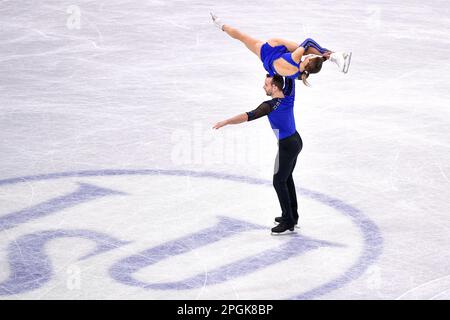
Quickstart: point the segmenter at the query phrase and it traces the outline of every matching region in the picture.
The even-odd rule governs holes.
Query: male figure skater
[[[295,226],[298,222],[298,208],[294,183],[292,174],[296,164],[297,157],[302,148],[302,140],[296,129],[293,109],[295,98],[295,80],[287,78],[284,80],[282,76],[276,74],[272,77],[267,74],[264,85],[264,90],[272,99],[261,103],[257,108],[252,111],[240,114],[229,119],[216,123],[212,128],[217,129],[229,124],[236,124],[257,119],[267,115],[271,126],[277,136],[278,142],[278,151],[273,180],[273,185],[276,191],[282,211],[282,217],[275,217],[275,221],[279,223],[276,227],[272,228],[272,233],[282,233],[288,230],[293,231]]]

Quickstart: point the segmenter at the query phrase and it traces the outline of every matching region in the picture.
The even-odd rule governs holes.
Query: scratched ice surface
[[[450,294],[449,143],[450,5],[445,1],[360,2],[238,1],[75,1],[2,1],[0,5],[0,299],[324,299],[450,299]],[[353,59],[349,74],[339,74],[335,65],[325,64],[320,74],[311,76],[311,89],[297,83],[295,116],[304,144],[294,175],[299,196],[301,226],[294,235],[270,236],[272,220],[280,211],[271,180],[277,144],[266,119],[214,131],[210,129],[215,122],[252,109],[267,98],[262,88],[265,75],[261,62],[241,44],[211,25],[209,11],[214,10],[223,20],[262,40],[279,37],[300,41],[309,36],[332,50],[353,50]]]

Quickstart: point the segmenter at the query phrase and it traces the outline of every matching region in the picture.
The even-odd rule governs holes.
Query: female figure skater
[[[309,85],[306,79],[313,73],[317,73],[321,70],[323,62],[329,59],[337,64],[341,72],[347,73],[350,63],[351,57],[351,53],[333,52],[321,47],[317,42],[309,38],[299,45],[295,42],[277,38],[271,39],[265,43],[260,40],[255,39],[237,29],[225,24],[215,15],[211,12],[212,20],[216,26],[233,38],[239,40],[245,44],[248,49],[258,56],[263,63],[264,67],[271,77],[276,74],[292,79],[301,79],[305,85]]]

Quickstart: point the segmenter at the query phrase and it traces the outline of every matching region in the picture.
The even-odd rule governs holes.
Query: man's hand
[[[226,120],[216,123],[213,127],[213,129],[218,129],[226,125],[233,124],[237,124],[248,121],[248,117],[247,113],[242,113]]]
[[[217,123],[213,126],[213,129],[217,129],[216,130],[228,124],[227,120],[223,120],[225,121],[221,121]]]

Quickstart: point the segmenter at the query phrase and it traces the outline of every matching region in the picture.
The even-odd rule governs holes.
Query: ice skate
[[[271,229],[272,235],[276,235],[285,233],[287,231],[293,232],[294,230],[294,224],[290,225],[286,223],[282,222],[280,224],[275,227]]]
[[[342,52],[333,52],[330,56],[330,61],[335,62],[338,67],[340,72],[346,73],[348,72],[349,64],[350,66],[351,56],[351,51],[350,53]]]
[[[348,52],[350,53],[344,53],[345,62],[344,63],[344,71],[342,72],[347,73],[350,65],[352,54],[352,52]]]
[[[282,222],[282,218],[280,215],[279,217],[275,217],[274,222],[276,224],[278,224]],[[298,221],[295,221],[295,228],[299,228],[298,223]]]
[[[223,31],[223,28],[224,24],[220,18],[214,14],[215,13],[210,12],[213,22],[219,29]]]
[[[330,61],[334,62],[338,67],[339,69],[339,71],[343,72],[344,70],[344,66],[345,62],[344,53],[342,52],[333,52],[330,56]]]

